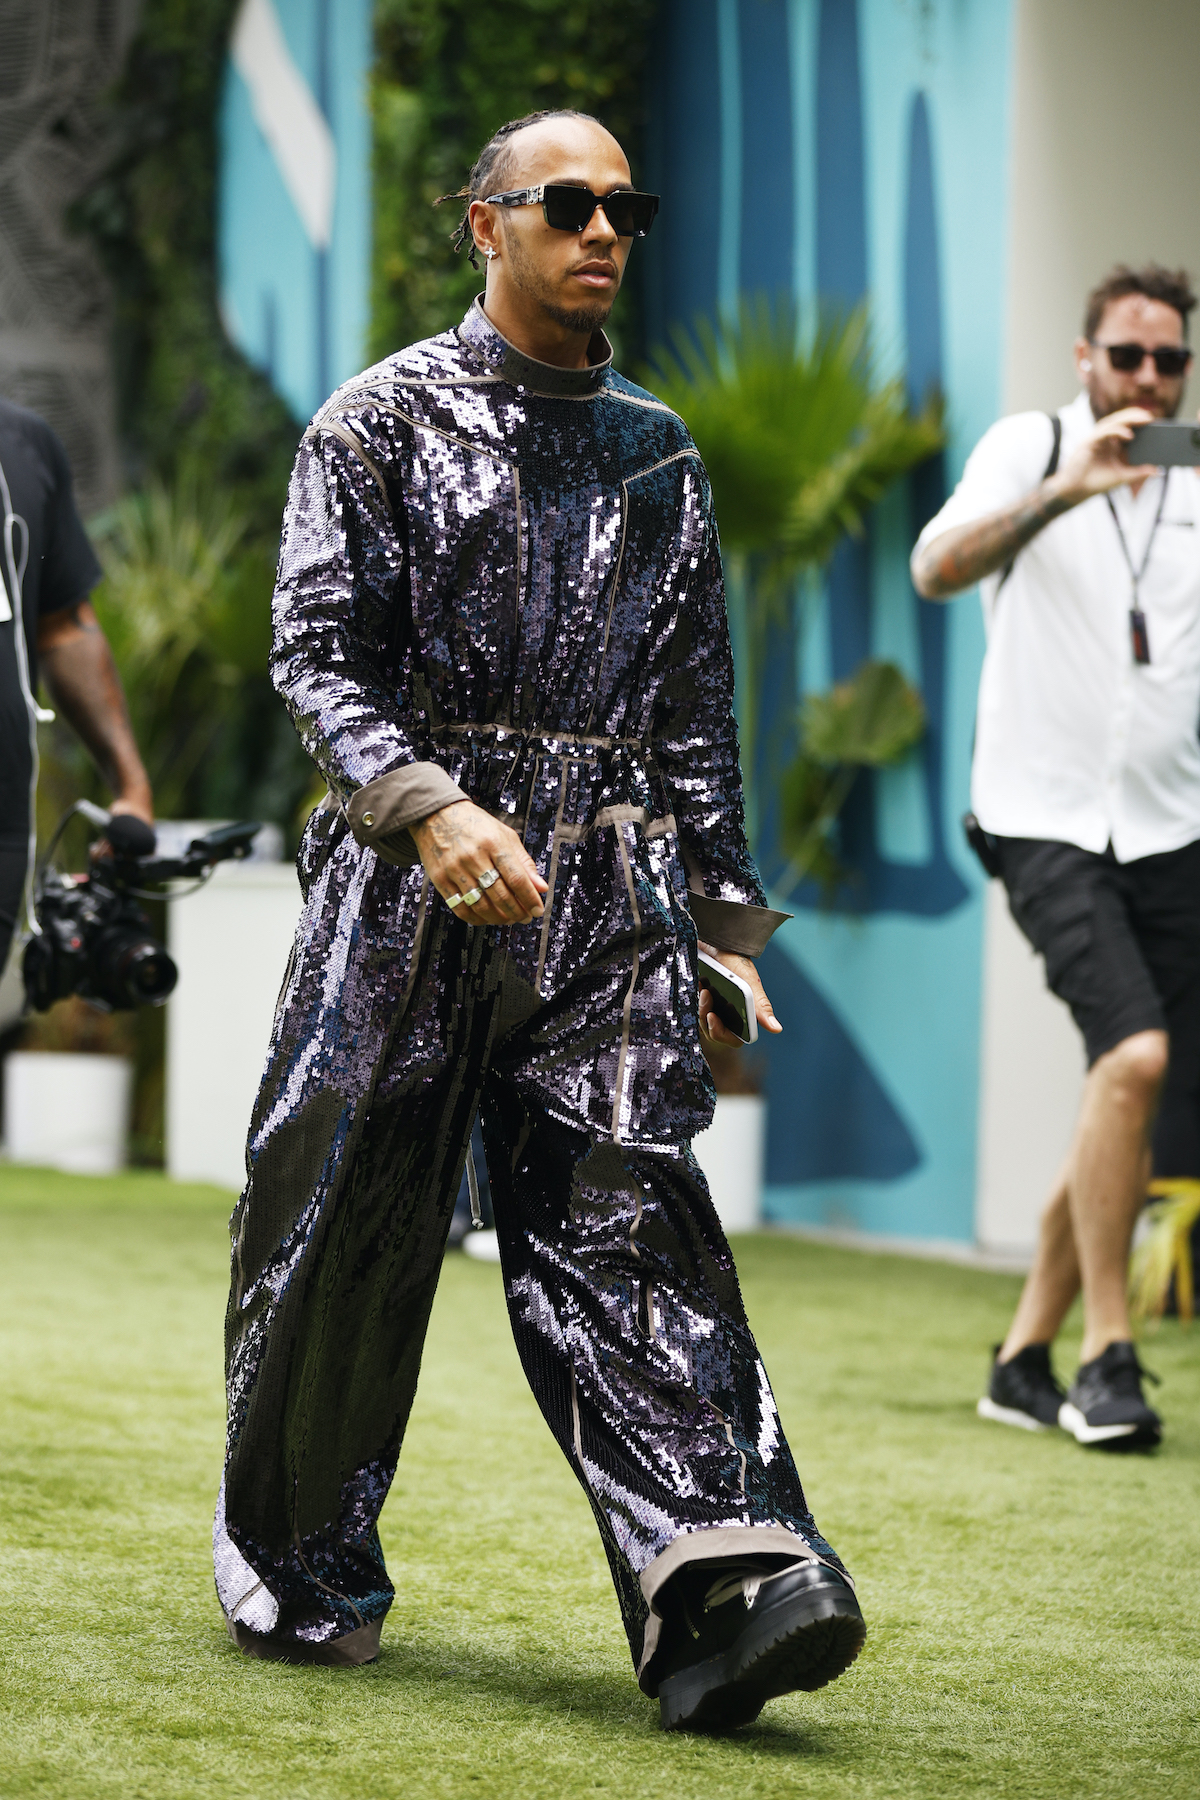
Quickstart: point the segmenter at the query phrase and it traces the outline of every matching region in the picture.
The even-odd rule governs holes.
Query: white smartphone
[[[724,1025],[745,1043],[757,1041],[758,1028],[755,1002],[751,988],[745,980],[701,951],[698,955],[699,985],[711,991],[713,1002],[712,1009]]]

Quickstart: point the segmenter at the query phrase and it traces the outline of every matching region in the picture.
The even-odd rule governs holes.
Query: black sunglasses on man
[[[1137,343],[1107,344],[1095,339],[1088,339],[1093,347],[1105,349],[1113,370],[1124,373],[1132,373],[1140,369],[1147,354],[1153,358],[1158,376],[1164,378],[1178,378],[1185,374],[1194,353],[1188,346],[1170,346],[1150,349]]]
[[[602,208],[614,232],[621,237],[646,237],[659,208],[659,196],[630,190],[618,189],[600,197],[585,187],[562,184],[543,184],[534,187],[486,196],[485,203],[512,207],[541,204],[546,224],[556,230],[579,233],[585,229],[597,208]]]

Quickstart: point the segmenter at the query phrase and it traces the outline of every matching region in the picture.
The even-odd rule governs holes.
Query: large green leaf
[[[803,749],[817,762],[828,767],[845,765],[881,767],[895,761],[922,737],[927,719],[921,696],[894,663],[878,660],[865,661],[850,680],[836,685],[826,693],[808,696],[801,713]]]
[[[842,862],[836,848],[835,825],[860,769],[896,763],[924,734],[926,719],[922,698],[894,663],[868,659],[852,677],[826,693],[809,696],[801,710],[801,749],[779,780],[781,842],[790,864],[774,885],[779,898],[786,898],[804,878],[816,879],[830,901],[852,875]]]

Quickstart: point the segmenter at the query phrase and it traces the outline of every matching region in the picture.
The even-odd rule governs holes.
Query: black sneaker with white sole
[[[980,1417],[1032,1431],[1057,1428],[1060,1410],[1066,1396],[1052,1371],[1049,1344],[1029,1344],[1005,1363],[998,1360],[1000,1345],[996,1349],[987,1394],[978,1401],[976,1410]]]
[[[772,1572],[750,1565],[725,1565],[714,1580],[713,1572],[680,1588],[678,1633],[658,1688],[662,1729],[726,1732],[754,1721],[766,1701],[793,1691],[814,1691],[840,1676],[856,1658],[865,1643],[866,1627],[849,1579],[826,1565],[806,1560]]]
[[[1161,1418],[1145,1401],[1141,1385],[1144,1377],[1157,1382],[1157,1378],[1142,1368],[1133,1342],[1120,1341],[1110,1344],[1100,1356],[1081,1366],[1059,1410],[1059,1424],[1073,1435],[1081,1445],[1117,1451],[1152,1448],[1162,1440]]]

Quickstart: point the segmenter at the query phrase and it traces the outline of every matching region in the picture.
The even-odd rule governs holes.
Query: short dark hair
[[[1188,316],[1197,303],[1188,273],[1182,269],[1172,271],[1153,262],[1136,269],[1124,264],[1117,265],[1088,295],[1083,333],[1090,341],[1099,327],[1105,309],[1112,302],[1130,294],[1137,294],[1165,303],[1180,312],[1185,338],[1188,330]]]
[[[450,240],[456,252],[469,244],[468,259],[478,269],[475,247],[469,223],[469,206],[474,201],[483,199],[488,193],[502,191],[513,162],[511,139],[521,130],[549,119],[578,119],[604,126],[602,122],[591,115],[572,109],[549,109],[530,113],[501,125],[483,146],[471,170],[466,185],[450,194],[440,196],[433,204],[439,205],[448,200],[461,199],[465,201],[462,217]]]

